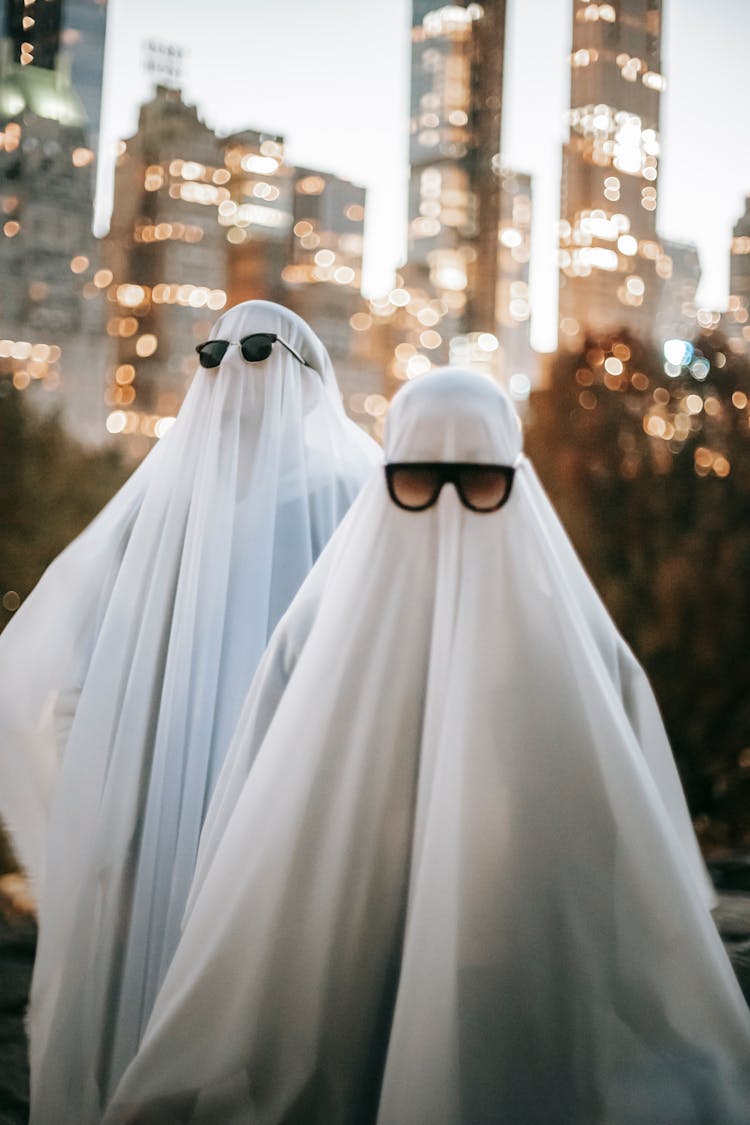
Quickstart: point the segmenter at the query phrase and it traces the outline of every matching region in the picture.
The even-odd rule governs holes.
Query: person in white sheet
[[[425,376],[397,393],[386,424],[386,470],[376,469],[278,626],[253,682],[208,815],[182,936],[139,1049],[105,1114],[105,1125],[235,1122],[257,1125],[745,1125],[750,1103],[750,1016],[709,912],[711,893],[661,720],[647,681],[597,598],[521,448],[521,434],[511,403],[500,389],[481,375],[448,369]]]
[[[204,815],[245,695],[269,635],[382,452],[344,413],[330,360],[322,343],[298,316],[274,304],[252,300],[222,314],[199,353],[198,370],[174,426],[87,530],[53,564],[0,638],[0,810],[38,895],[40,936],[30,1001],[31,1121],[37,1125],[98,1122],[109,1091],[134,1053],[179,933]]]

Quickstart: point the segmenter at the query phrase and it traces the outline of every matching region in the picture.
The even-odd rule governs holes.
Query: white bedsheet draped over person
[[[134,1051],[179,933],[205,811],[246,692],[269,635],[382,452],[344,413],[329,356],[319,339],[298,316],[274,304],[253,300],[229,310],[215,323],[211,338],[233,341],[217,368],[199,367],[174,426],[88,529],[56,560],[0,639],[0,813],[9,825],[20,857],[36,884],[40,909],[40,938],[30,1006],[33,1123],[99,1121],[102,1101]],[[262,362],[247,362],[236,343],[252,333],[275,333],[311,365],[306,366],[278,341]]]
[[[389,499],[381,470],[368,482],[278,627],[252,685],[209,812],[182,936],[141,1045],[106,1114],[105,1125],[188,1122],[329,1125],[733,1125],[747,1122],[750,1017],[708,910],[708,885],[666,738],[648,684],[592,589],[528,461],[520,461],[506,506],[489,515],[466,510],[448,484],[435,505],[421,512],[402,511]],[[485,377],[448,369],[410,384],[396,396],[386,427],[387,460],[515,464],[522,440],[507,396]]]

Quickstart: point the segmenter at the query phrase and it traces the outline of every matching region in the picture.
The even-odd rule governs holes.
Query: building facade
[[[699,327],[696,294],[701,276],[700,260],[696,245],[692,243],[683,243],[672,240],[660,239],[661,256],[658,262],[661,283],[659,304],[656,319],[656,331],[660,340],[686,337],[691,338]]]
[[[386,375],[385,395],[359,396],[378,433],[389,397],[402,381],[416,377],[441,362],[471,366],[507,383],[517,373],[515,387],[526,395],[534,367],[529,341],[528,265],[530,254],[531,186],[529,177],[503,168],[500,154],[506,1],[444,5],[431,0],[413,0],[411,41],[410,158],[407,261],[397,275],[395,288],[353,319],[363,353],[376,356]]]
[[[14,58],[14,41],[6,36],[0,47],[0,371],[43,405],[60,408],[70,429],[86,441],[100,440],[103,421],[101,382],[105,345],[101,331],[103,304],[92,281],[97,269],[97,246],[91,232],[93,206],[92,151],[88,146],[87,119],[82,101],[71,82],[69,69],[50,45],[55,25],[43,23],[39,59],[56,61],[52,68]]]
[[[750,195],[745,199],[745,209],[743,214],[734,225],[730,259],[730,293],[740,298],[744,303],[745,307],[750,307]]]
[[[142,452],[151,437],[159,436],[178,410],[196,366],[195,346],[207,338],[216,315],[227,305],[228,266],[225,229],[219,222],[220,208],[231,203],[230,173],[223,163],[221,146],[215,134],[201,121],[195,108],[184,103],[179,91],[159,85],[152,100],[141,108],[137,133],[121,144],[116,166],[114,202],[110,232],[106,240],[105,268],[96,280],[108,295],[107,332],[114,345],[114,359],[108,371],[106,401],[111,410],[106,423],[111,434],[123,434],[132,453]]]
[[[27,4],[25,0],[4,0],[3,36],[12,43],[11,61],[19,65],[34,65],[47,70],[55,70],[60,44],[64,0],[34,0]]]
[[[413,6],[411,77],[408,273],[428,284],[437,296],[448,296],[448,321],[465,332],[489,331],[493,329],[497,278],[497,235],[500,219],[499,158],[504,47],[505,0],[492,0],[487,4],[444,5],[417,0]]]
[[[286,302],[317,330],[324,340],[336,368],[346,401],[361,389],[362,366],[352,356],[353,334],[351,319],[361,307],[361,293],[365,189],[328,173],[297,167],[294,172],[292,244],[289,263],[282,272]]]
[[[60,62],[65,68],[85,111],[89,145],[96,150],[100,125],[107,15],[107,0],[4,0],[3,35],[9,40],[12,62],[54,71]]]
[[[107,25],[107,0],[64,0],[60,38],[62,51],[69,57],[71,80],[83,103],[87,114],[90,146],[98,153],[104,73],[105,44]],[[35,0],[36,6],[40,5],[40,0]],[[46,5],[50,0],[42,0]]]
[[[468,338],[495,332],[501,192],[499,158],[504,50],[505,0],[492,0],[484,4],[442,5],[431,0],[417,0],[413,3],[410,114],[410,172],[408,214],[408,258],[403,272],[406,289],[431,297],[439,314],[441,344],[434,350],[437,361],[449,360],[451,339],[457,336]]]
[[[330,350],[346,405],[362,381],[362,363],[353,359],[351,318],[360,305],[365,190],[325,172],[289,165],[282,137],[250,129],[221,138],[211,131],[175,87],[157,86],[153,99],[141,109],[137,134],[122,143],[116,167],[114,206],[104,269],[95,280],[107,293],[109,311],[107,330],[116,350],[106,385],[107,426],[134,456],[142,453],[149,440],[162,435],[177,411],[196,368],[195,345],[207,337],[218,312],[250,298],[277,301],[297,311],[317,331]]]
[[[560,329],[562,346],[575,346],[585,332],[603,333],[625,328],[639,335],[651,336],[659,305],[661,290],[669,268],[656,229],[660,143],[660,98],[666,84],[661,69],[662,0],[621,0],[617,5],[576,0],[573,7],[569,139],[564,149],[560,233]]]
[[[228,259],[228,289],[230,306],[249,299],[282,300],[281,273],[287,263],[293,222],[293,175],[285,160],[284,141],[282,137],[248,129],[227,138],[223,143],[222,161],[230,176],[227,185],[229,200],[218,206],[218,221],[224,229]]]
[[[734,226],[730,254],[730,293],[728,309],[722,320],[721,328],[728,338],[730,346],[736,354],[750,355],[750,195],[745,199],[745,211]]]

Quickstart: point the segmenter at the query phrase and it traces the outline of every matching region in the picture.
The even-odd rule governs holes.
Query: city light
[[[528,376],[523,373],[515,373],[510,376],[509,383],[509,390],[512,398],[517,401],[523,401],[527,399],[531,391],[531,382]]]
[[[666,340],[663,346],[664,357],[667,362],[676,366],[688,365],[691,361],[694,353],[693,345],[689,341],[677,339]]]

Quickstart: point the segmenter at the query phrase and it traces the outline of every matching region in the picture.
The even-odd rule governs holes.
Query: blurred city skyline
[[[157,9],[141,0],[111,0],[103,126],[103,177],[107,178],[107,156],[119,139],[135,131],[139,104],[148,98],[153,82],[144,65],[148,40],[172,43],[184,50],[180,85],[209,125],[222,131],[251,126],[284,134],[292,160],[329,169],[368,188],[364,289],[371,294],[384,291],[405,251],[408,145],[410,0],[385,0],[370,20],[365,7],[340,0],[290,0],[275,6],[215,0],[210,23],[195,0],[164,0]],[[662,101],[663,158],[661,162],[658,226],[663,236],[698,243],[703,274],[698,300],[712,309],[727,306],[730,231],[750,190],[750,149],[739,141],[737,109],[743,89],[748,90],[742,46],[750,40],[750,7],[741,0],[719,0],[711,6],[696,0],[666,3],[663,69],[668,85]],[[538,0],[532,5],[509,0],[502,147],[505,163],[533,175],[534,219],[531,270],[532,342],[539,351],[553,350],[556,342],[558,273],[555,262],[562,143],[566,134],[565,112],[569,102],[571,0]],[[98,226],[108,210],[104,195]]]

